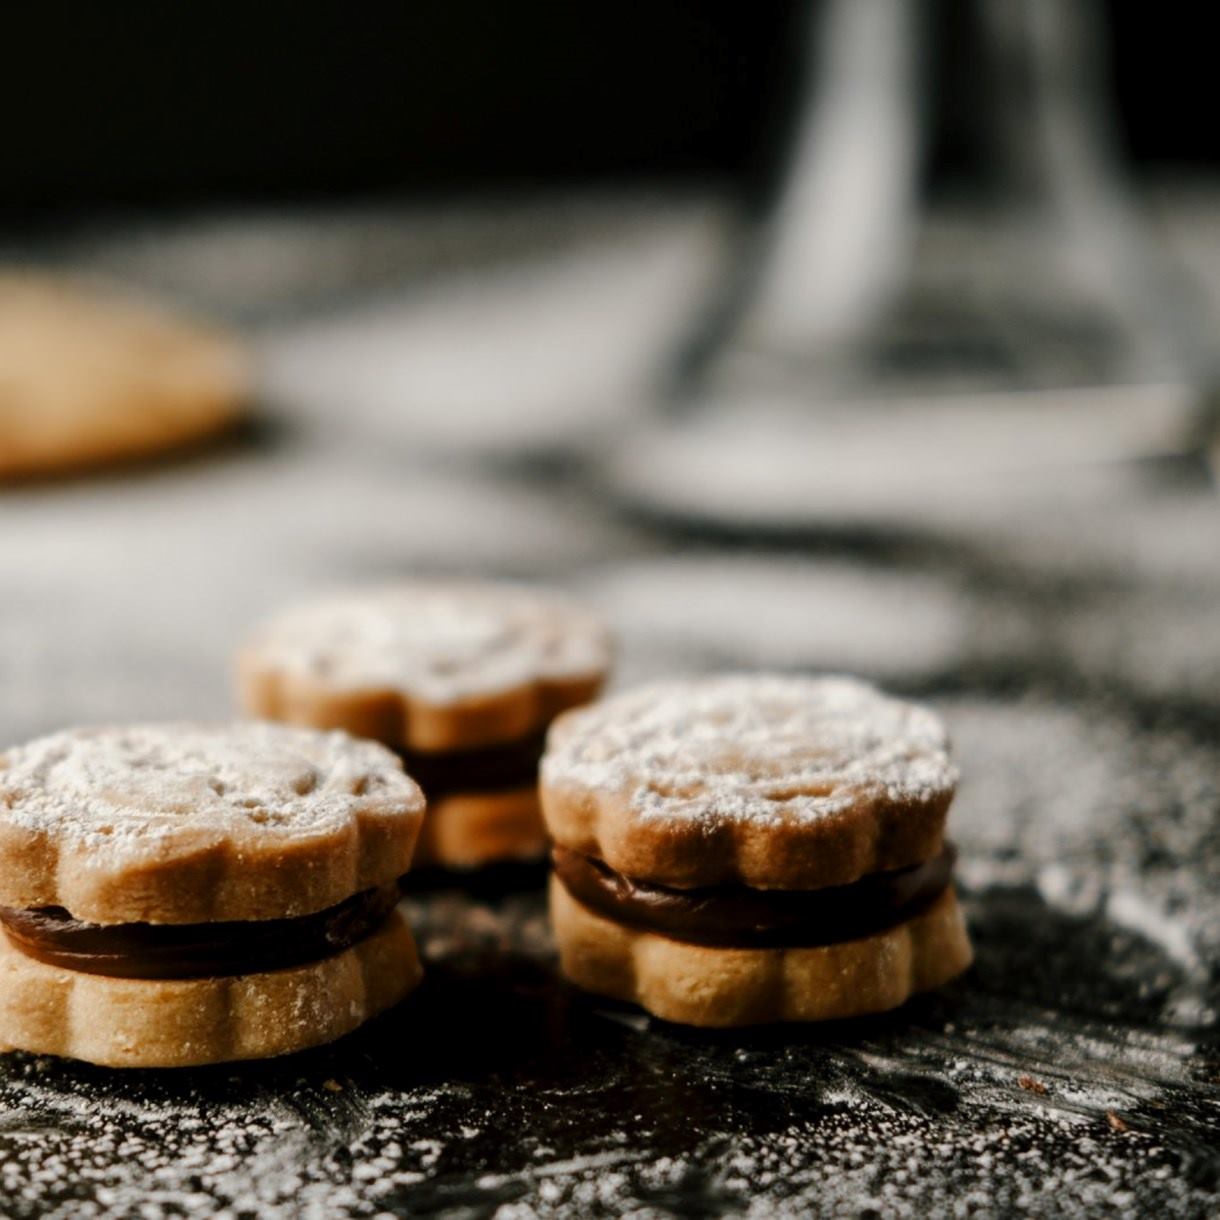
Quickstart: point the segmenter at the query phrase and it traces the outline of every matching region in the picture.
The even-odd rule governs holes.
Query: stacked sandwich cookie
[[[420,967],[411,933],[397,907],[400,876],[407,870],[423,815],[424,797],[389,750],[345,736],[250,722],[227,726],[153,725],[61,732],[0,754],[0,1047],[61,1055],[113,1066],[171,1067],[275,1056],[334,1040],[403,998],[419,981]]]
[[[320,728],[340,728],[394,747],[427,796],[428,806],[417,862],[463,870],[501,861],[542,859],[547,842],[539,808],[537,777],[546,729],[557,714],[594,698],[611,663],[608,633],[597,618],[560,596],[518,586],[481,583],[422,582],[390,588],[334,596],[286,610],[257,630],[238,657],[240,700],[247,714]]]
[[[957,783],[943,726],[933,713],[851,679],[732,676],[646,686],[560,718],[553,727],[542,766],[543,811],[553,840],[552,917],[564,975],[586,990],[639,1004],[657,1017],[704,1027],[843,1018],[894,1008],[916,992],[939,986],[968,967],[972,954],[951,880],[954,852],[944,837],[945,817]]]

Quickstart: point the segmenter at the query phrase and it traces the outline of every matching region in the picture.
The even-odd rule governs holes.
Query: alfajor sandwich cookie
[[[548,726],[557,714],[594,698],[605,679],[612,655],[607,630],[595,616],[562,595],[510,584],[423,581],[390,588],[337,595],[286,609],[257,629],[238,655],[240,704],[248,714],[319,728],[339,728],[393,747],[427,796],[428,808],[417,862],[464,870],[500,861],[540,859],[547,849],[537,792],[538,765]]]
[[[421,976],[414,941],[396,904],[423,817],[424,797],[393,754],[372,742],[266,723],[226,725],[162,724],[59,732],[0,754],[0,1046],[118,1066],[169,1067],[275,1056],[336,1039],[406,996]]]
[[[843,1018],[894,1008],[913,994],[943,984],[970,965],[971,950],[952,883],[954,852],[943,833],[957,778],[943,725],[933,712],[851,679],[763,676],[716,677],[648,685],[562,717],[553,726],[542,766],[543,809],[555,846],[550,908],[564,975],[586,990],[634,1002],[660,1018],[706,1027]]]

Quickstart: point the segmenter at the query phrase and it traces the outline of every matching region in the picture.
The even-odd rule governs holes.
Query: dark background
[[[748,177],[762,166],[792,81],[792,36],[803,8],[791,0],[749,5],[736,0],[658,0],[637,4],[573,4],[564,0],[419,0],[403,5],[74,4],[9,7],[0,23],[0,210],[29,216],[106,205],[395,190],[427,191],[631,177]],[[1208,167],[1220,162],[1220,131],[1208,93],[1215,43],[1203,33],[1207,6],[1162,6],[1111,0],[1109,61],[1123,144],[1139,164]],[[928,8],[937,73],[934,167],[951,168],[969,145],[978,73],[968,37],[970,6],[961,0],[941,0]]]

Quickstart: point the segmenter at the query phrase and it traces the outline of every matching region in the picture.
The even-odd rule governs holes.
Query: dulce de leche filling
[[[328,909],[294,918],[173,925],[141,922],[105,926],[76,919],[63,907],[0,908],[0,924],[11,943],[28,956],[46,964],[95,975],[151,980],[185,979],[258,973],[311,963],[346,950],[375,932],[391,913],[400,898],[398,881],[381,887],[367,889]]]
[[[536,785],[539,765],[544,750],[546,734],[545,730],[521,739],[497,746],[431,753],[400,749],[398,753],[406,771],[418,784],[430,800],[456,793],[491,792],[530,788]]]
[[[557,846],[553,850],[554,873],[572,896],[588,908],[616,922],[684,941],[723,948],[812,947],[859,939],[905,922],[930,906],[950,883],[956,850],[947,842],[938,857],[903,869],[872,874],[847,885],[806,891],[764,890],[741,886],[677,889],[627,877],[608,867],[603,861]]]

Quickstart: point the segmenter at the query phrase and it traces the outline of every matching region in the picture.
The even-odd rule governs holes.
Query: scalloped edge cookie
[[[398,748],[433,753],[493,746],[524,738],[544,727],[561,712],[589,701],[600,691],[613,658],[609,632],[597,617],[562,595],[518,585],[475,582],[422,581],[395,587],[359,590],[290,607],[264,622],[238,652],[236,670],[239,703],[247,714],[314,728],[336,728]],[[410,613],[399,608],[382,612],[378,602],[411,598],[468,600],[476,610],[502,599],[507,622],[533,618],[535,629],[510,681],[494,671],[478,674],[479,654],[435,657],[435,669],[421,660],[428,647],[417,639],[403,645],[405,660],[383,643],[357,644],[359,616],[383,616],[380,626],[363,625],[364,633],[380,640],[397,620],[409,621]],[[324,616],[329,613],[352,632],[337,644],[329,638]],[[509,647],[497,654],[494,639],[482,664],[495,666],[505,660]],[[352,650],[357,654],[356,675],[336,673],[352,663]],[[315,627],[310,623],[311,614],[324,620]],[[385,647],[381,654],[370,657],[367,651]]]
[[[809,948],[734,949],[696,945],[612,922],[585,908],[553,876],[550,885],[550,913],[564,977],[586,991],[637,1004],[654,1016],[678,1023],[711,1029],[780,1022],[806,1022],[848,1018],[895,1009],[916,993],[937,988],[965,970],[973,959],[963,917],[952,885],[923,913],[886,931],[858,940]]]
[[[501,792],[446,795],[430,803],[415,853],[414,866],[435,866],[460,870],[478,868],[494,862],[541,860],[549,842],[543,822],[537,789],[533,787]]]
[[[865,682],[838,676],[810,678],[758,674],[721,676],[647,684],[561,715],[552,726],[541,768],[541,800],[548,831],[557,844],[600,859],[625,876],[681,888],[738,883],[761,889],[810,889],[849,884],[867,874],[901,868],[937,856],[943,847],[945,819],[957,782],[943,725],[930,709],[888,696]],[[759,717],[751,722],[752,701],[766,707],[804,692],[844,704],[844,717],[874,712],[889,719],[867,744],[873,755],[853,756],[858,725],[837,723],[833,707],[824,721],[838,735],[839,757],[827,765],[818,736],[818,704],[799,734]],[[682,755],[692,723],[698,727],[689,758]]]
[[[63,1056],[111,1067],[184,1067],[279,1056],[336,1040],[402,999],[417,985],[422,973],[415,944],[405,918],[397,909],[377,931],[342,953],[300,967],[247,975],[189,980],[118,979],[72,971],[40,962],[18,951],[0,929],[0,1048]]]
[[[303,675],[292,675],[268,668],[252,653],[244,652],[238,658],[238,694],[241,710],[248,715],[303,727],[336,729],[398,748],[439,753],[498,745],[528,737],[561,713],[594,699],[604,683],[604,675],[564,681],[540,681],[508,690],[469,697],[457,705],[431,705],[394,690],[337,691],[320,681]]]
[[[170,724],[94,730],[68,730],[0,753],[0,907],[62,906],[78,919],[105,924],[140,922],[190,923],[289,918],[324,910],[363,890],[395,881],[408,870],[424,813],[424,797],[392,752],[372,742],[269,724],[242,723],[208,726]],[[121,808],[104,818],[91,818],[65,804],[74,794],[38,785],[39,774],[78,739],[143,732],[240,732],[246,745],[301,742],[330,764],[337,791],[301,794],[296,803],[327,800],[335,806],[315,829],[294,824],[279,829],[274,810],[221,807],[215,815],[177,808],[182,791],[168,793],[168,811],[133,811],[128,826]],[[201,800],[211,800],[202,771],[196,771]],[[92,778],[87,774],[73,782],[85,789]],[[20,767],[27,758],[34,774],[26,777]],[[215,805],[231,798],[217,794]]]

